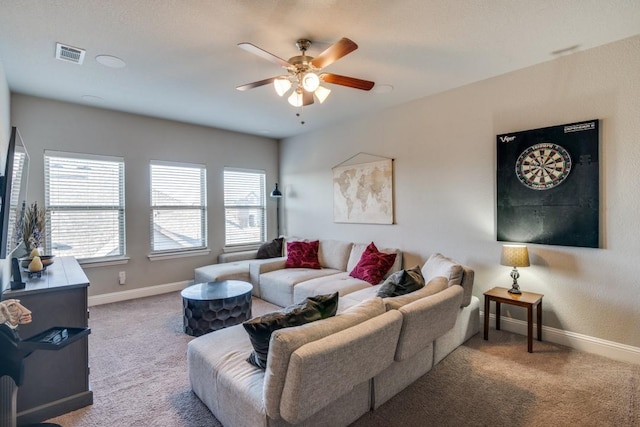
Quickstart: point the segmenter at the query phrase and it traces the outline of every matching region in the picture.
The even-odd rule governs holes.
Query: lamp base
[[[513,284],[511,289],[508,290],[508,293],[515,294],[522,294],[522,292],[520,290],[518,285],[517,284]]]
[[[512,270],[510,275],[513,280],[512,287],[512,288],[508,290],[509,293],[514,294],[520,294],[522,293],[519,288],[519,284],[517,282],[518,277],[519,279],[519,274],[516,267],[513,267],[513,270]]]

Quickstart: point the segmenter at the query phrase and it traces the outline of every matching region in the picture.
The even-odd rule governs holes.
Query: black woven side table
[[[220,329],[240,323],[251,318],[251,298],[252,284],[236,280],[225,280],[212,282],[195,284],[183,290],[181,294],[183,299],[184,317],[184,333],[193,336],[199,336]]]

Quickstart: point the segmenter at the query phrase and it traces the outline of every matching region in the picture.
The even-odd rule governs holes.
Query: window
[[[176,163],[172,162],[151,161],[151,253],[176,252],[207,248],[207,238],[206,225],[207,219],[206,192],[206,169],[204,165]]]
[[[265,172],[225,168],[224,173],[225,234],[225,246],[257,245],[265,241]]]
[[[16,143],[13,160],[12,179],[9,181],[5,180],[5,185],[11,185],[5,191],[10,191],[8,211],[8,219],[6,248],[6,252],[1,252],[10,255],[22,241],[24,220],[23,219],[26,207],[26,200],[27,178],[29,166],[29,157],[23,145]],[[6,204],[6,199],[1,202]]]
[[[58,256],[69,255],[81,259],[91,259],[125,255],[125,208],[124,185],[124,158],[45,151],[45,201],[47,226],[46,245],[51,253]]]

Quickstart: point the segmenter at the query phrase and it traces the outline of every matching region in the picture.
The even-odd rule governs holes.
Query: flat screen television
[[[0,238],[0,259],[7,259],[22,244],[22,229],[27,192],[27,183],[29,163],[28,153],[17,128],[12,126],[11,134],[7,150],[6,164],[4,176],[0,180],[0,195],[1,199],[0,217],[2,221],[2,226]]]

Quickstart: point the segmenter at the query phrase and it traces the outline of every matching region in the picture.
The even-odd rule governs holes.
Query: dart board
[[[505,133],[496,135],[496,237],[497,241],[600,248],[599,190],[600,186],[599,173],[599,119]]]
[[[518,158],[515,165],[515,172],[520,182],[527,187],[534,190],[547,190],[555,187],[561,184],[568,176],[571,170],[572,164],[570,155],[562,146],[552,143],[539,143],[529,147],[522,152]]]

